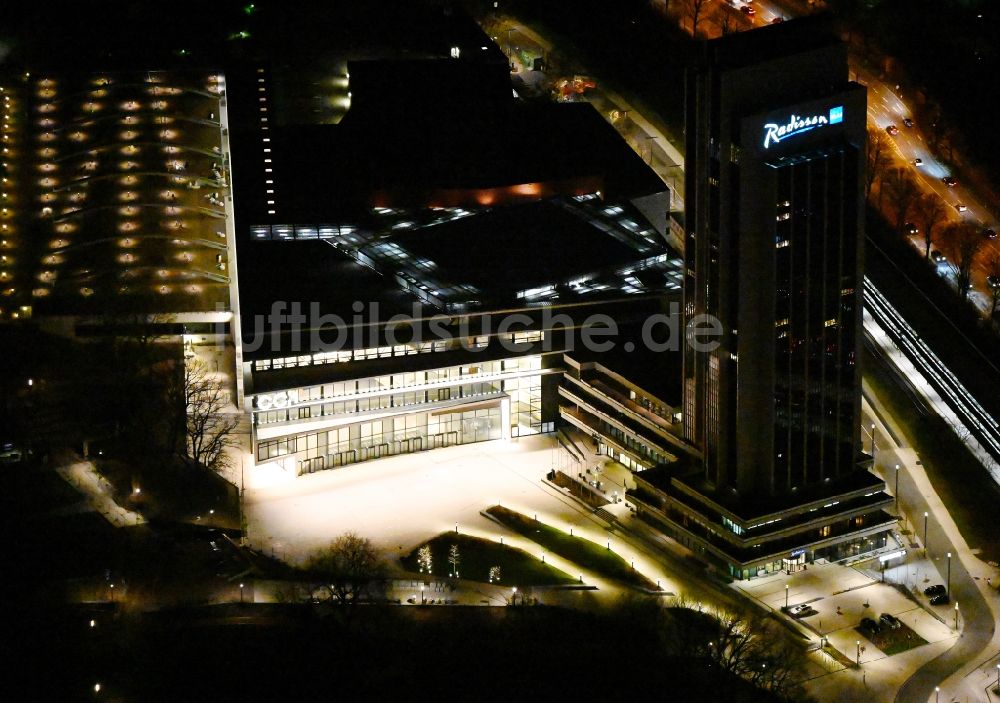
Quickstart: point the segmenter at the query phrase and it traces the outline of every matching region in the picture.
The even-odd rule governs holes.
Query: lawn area
[[[490,515],[510,529],[534,541],[546,549],[584,568],[606,577],[618,580],[635,587],[652,590],[656,590],[656,585],[631,567],[624,559],[603,545],[599,545],[585,539],[567,534],[557,529],[501,506],[494,506],[485,511]]]
[[[67,507],[84,500],[84,496],[58,475],[55,471],[34,466],[21,465],[8,468],[4,476],[4,491],[0,503],[5,509],[14,510],[23,517],[30,515],[43,514],[49,511]]]
[[[489,540],[447,531],[433,538],[425,544],[431,548],[432,560],[432,573],[438,576],[448,575],[450,568],[448,558],[451,545],[457,545],[459,552],[459,573],[462,578],[484,582],[490,581],[490,567],[500,566],[500,583],[515,586],[549,585],[575,583],[575,579],[519,549],[493,542]],[[418,548],[401,559],[404,567],[413,572],[419,572]]]
[[[904,623],[897,628],[882,627],[879,633],[874,634],[867,630],[856,626],[855,631],[871,641],[880,650],[889,657],[928,643]]]
[[[124,507],[138,511],[148,519],[187,522],[202,516],[200,522],[226,528],[239,528],[238,489],[218,475],[206,469],[191,469],[174,460],[159,462],[142,458],[127,460],[107,457],[94,460],[99,473],[110,481],[115,489],[117,502]],[[117,457],[125,453],[115,449],[104,453]],[[132,487],[141,485],[142,493],[137,496]]]

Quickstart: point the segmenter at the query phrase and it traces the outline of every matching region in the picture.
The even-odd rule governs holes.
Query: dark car
[[[880,614],[879,622],[883,625],[892,629],[896,629],[900,627],[901,623],[897,618],[892,615],[887,613]]]
[[[784,22],[784,18],[780,16],[777,16],[771,20],[771,24],[777,24],[782,23]]]
[[[898,127],[894,125],[890,125],[886,127],[886,131],[890,136],[894,136],[898,135],[899,131]]]
[[[990,288],[1000,288],[1000,276],[996,275],[988,275],[987,278],[987,283]]]
[[[740,8],[743,13],[751,17],[752,17],[756,14],[756,10],[752,7],[747,5],[745,5]]]
[[[941,178],[942,183],[943,183],[949,187],[953,187],[957,185],[957,180],[952,176],[945,176]]]
[[[909,235],[914,235],[918,233],[918,228],[916,224],[912,222],[906,222],[903,226],[904,232]]]
[[[945,605],[950,602],[950,598],[947,593],[943,593],[930,598],[930,605]]]
[[[860,629],[870,632],[873,634],[878,634],[881,630],[881,625],[873,619],[866,617],[861,620],[859,625]]]
[[[983,236],[988,239],[994,239],[998,236],[995,230],[991,228],[987,228],[982,231]]]
[[[914,127],[914,121],[910,118],[904,118],[902,121],[905,127],[910,128]]]
[[[931,252],[931,258],[934,262],[939,264],[947,262],[946,256],[939,251],[935,250]]]
[[[944,585],[939,584],[935,584],[924,589],[924,594],[928,596],[933,596],[945,593],[946,590]]]

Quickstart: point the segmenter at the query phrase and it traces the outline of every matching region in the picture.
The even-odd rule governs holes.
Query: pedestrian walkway
[[[979,560],[968,546],[947,509],[931,485],[921,461],[907,444],[906,433],[888,413],[870,387],[865,386],[865,428],[874,425],[874,433],[868,439],[875,442],[876,471],[884,477],[891,492],[899,486],[899,503],[905,525],[912,527],[912,540],[926,549],[926,557],[907,576],[918,589],[926,585],[932,562],[937,567],[938,577],[935,582],[949,584],[953,602],[958,604],[958,623],[960,634],[939,656],[925,660],[924,664],[901,680],[896,700],[925,702],[940,687],[943,700],[951,700],[961,690],[969,688],[975,680],[977,671],[993,652],[1000,652],[1000,635],[995,627],[1000,613],[1000,601],[995,590],[986,583],[998,582],[1000,570]],[[956,612],[949,606],[947,614],[939,613],[941,620],[948,623]],[[896,464],[900,467],[897,480]]]
[[[107,480],[98,474],[92,462],[86,461],[79,461],[74,463],[58,467],[56,471],[65,480],[84,495],[91,507],[105,518],[108,522],[117,527],[135,526],[146,522],[141,514],[122,507],[114,501],[114,488]]]

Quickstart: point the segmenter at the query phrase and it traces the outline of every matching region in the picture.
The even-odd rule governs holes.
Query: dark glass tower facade
[[[705,42],[686,79],[685,313],[688,323],[705,314],[721,322],[722,342],[713,352],[684,348],[684,436],[705,458],[697,470],[672,478],[657,508],[673,535],[696,550],[726,563],[733,574],[741,577],[822,556],[836,557],[843,544],[882,540],[892,518],[881,510],[889,501],[860,446],[861,373],[859,368],[864,230],[863,191],[867,116],[865,87],[849,82],[847,49],[822,21],[797,21]]]
[[[847,82],[846,46],[808,26],[804,34],[813,40],[803,47],[802,34],[793,34],[784,42],[760,44],[750,34],[707,43],[698,64],[689,74],[687,100],[687,220],[685,302],[689,319],[703,313],[720,319],[725,334],[721,346],[713,353],[685,350],[685,435],[705,453],[707,482],[748,496],[777,494],[835,478],[857,469],[860,384],[856,353],[859,340],[863,223],[861,207],[866,117],[864,88]]]

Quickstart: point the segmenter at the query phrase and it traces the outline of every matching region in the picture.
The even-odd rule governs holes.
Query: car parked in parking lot
[[[910,118],[904,118],[902,121],[905,127],[910,128],[914,127],[914,121]]]
[[[987,278],[987,285],[991,288],[1000,288],[1000,276],[996,275],[988,275]]]
[[[994,239],[998,236],[995,230],[991,228],[984,228],[981,234],[988,239]]]
[[[877,634],[881,632],[881,625],[873,619],[867,617],[860,620],[859,628],[865,631],[867,631],[873,634]]]
[[[953,187],[957,185],[957,180],[952,176],[945,176],[941,178],[942,182],[949,187]]]
[[[881,624],[892,629],[898,629],[901,625],[900,621],[892,615],[887,613],[882,613],[880,616],[879,621]]]
[[[944,254],[934,249],[931,253],[931,258],[936,264],[946,263],[947,260]]]
[[[903,226],[904,232],[909,235],[914,235],[918,233],[918,228],[916,224],[912,222],[906,222]]]
[[[958,212],[966,212],[968,209],[967,205],[966,205],[962,203],[957,203],[956,202],[955,207]]]
[[[940,584],[934,584],[936,585],[929,586],[924,589],[924,594],[928,596],[933,596],[945,593],[946,590],[944,585]]]
[[[947,605],[950,601],[950,596],[946,593],[942,593],[935,596],[930,599],[930,605]]]
[[[801,618],[817,614],[817,611],[808,604],[799,604],[790,608],[789,611],[790,615],[795,618]]]

